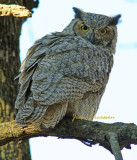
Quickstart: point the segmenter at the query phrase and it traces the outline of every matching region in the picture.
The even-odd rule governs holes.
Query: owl
[[[98,109],[101,99],[106,87],[113,64],[113,56],[115,52],[117,37],[117,25],[121,15],[117,15],[113,17],[109,17],[104,15],[89,13],[75,7],[73,8],[75,16],[70,23],[62,32],[57,32],[47,35],[36,41],[32,47],[28,50],[26,58],[21,67],[19,77],[20,89],[15,104],[16,109],[19,109],[15,119],[17,124],[21,126],[27,126],[31,124],[38,126],[42,126],[45,128],[54,128],[62,119],[65,115],[71,116],[75,115],[78,117],[83,117],[87,120],[92,120]]]

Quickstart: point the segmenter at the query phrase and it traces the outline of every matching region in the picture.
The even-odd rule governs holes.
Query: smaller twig
[[[0,16],[9,16],[13,15],[15,17],[31,17],[32,14],[33,13],[29,11],[26,7],[18,5],[11,4],[11,5],[0,4]]]
[[[113,132],[109,132],[108,135],[108,139],[111,146],[112,152],[115,158],[115,160],[123,160],[120,148],[118,141],[118,138],[117,134]]]
[[[91,146],[96,144],[97,143],[90,139],[86,139],[78,138],[80,139],[76,139],[78,140],[84,144],[89,147],[93,147]]]

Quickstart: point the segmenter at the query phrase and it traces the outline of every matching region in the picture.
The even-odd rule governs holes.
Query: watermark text
[[[76,119],[83,119],[88,120],[86,119],[90,120],[91,118],[91,120],[94,119],[115,119],[115,117],[113,116],[96,116],[96,114],[94,115],[92,114],[88,117],[77,116],[75,112],[73,115],[72,122]]]

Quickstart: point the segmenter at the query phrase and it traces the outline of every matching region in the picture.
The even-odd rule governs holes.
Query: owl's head
[[[89,41],[93,44],[101,46],[107,48],[109,47],[115,50],[115,47],[117,39],[117,30],[116,26],[118,23],[119,19],[121,16],[122,15],[117,15],[113,17],[109,17],[104,15],[96,14],[85,12],[79,9],[74,7],[73,9],[75,13],[75,17],[71,22],[63,31],[64,33],[76,35],[76,36],[80,36],[85,39]]]

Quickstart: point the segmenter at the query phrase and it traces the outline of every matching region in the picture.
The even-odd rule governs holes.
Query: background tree
[[[38,1],[32,0],[27,1],[25,0],[0,0],[0,4],[4,4],[9,5],[7,6],[0,5],[0,15],[1,13],[0,22],[0,123],[6,122],[14,120],[16,112],[14,106],[15,101],[18,91],[18,82],[13,79],[18,75],[18,74],[20,66],[19,49],[19,40],[21,32],[21,28],[23,23],[26,19],[27,16],[23,16],[19,10],[19,7],[13,6],[9,6],[11,4],[15,4],[27,7],[30,10],[38,6]],[[21,160],[31,160],[30,155],[29,144],[28,140],[26,141],[21,142],[23,143],[15,142],[11,142],[5,145],[0,147],[0,160],[10,160],[14,159]]]

